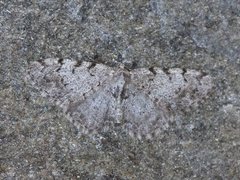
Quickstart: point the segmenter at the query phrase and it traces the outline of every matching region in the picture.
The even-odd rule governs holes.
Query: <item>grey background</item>
[[[204,0],[200,1],[180,0],[120,0],[48,0],[0,0],[0,7],[0,178],[19,179],[121,179],[240,179],[240,173],[240,75],[240,2],[236,0]],[[160,136],[152,140],[143,140],[133,139],[122,133],[120,128],[116,127],[107,133],[100,136],[76,138],[74,128],[63,116],[58,108],[46,100],[39,97],[33,88],[29,88],[24,82],[24,73],[30,61],[42,60],[46,58],[68,58],[80,61],[90,61],[114,66],[118,63],[122,63],[129,69],[155,66],[168,69],[169,68],[195,69],[212,76],[214,80],[214,90],[200,107],[189,112],[181,111],[185,117],[180,124],[173,123],[169,129]]]

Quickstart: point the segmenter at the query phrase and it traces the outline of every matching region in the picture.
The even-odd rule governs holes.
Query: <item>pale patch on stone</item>
[[[110,67],[103,64],[96,64],[89,62],[82,62],[80,65],[79,62],[67,59],[63,60],[57,59],[47,59],[40,62],[32,62],[29,66],[26,82],[38,89],[41,96],[47,98],[52,102],[60,106],[66,116],[75,126],[79,131],[79,135],[102,131],[108,131],[111,124],[118,124],[131,136],[141,139],[143,137],[150,139],[153,135],[157,135],[169,127],[169,122],[174,121],[179,105],[187,109],[193,106],[197,106],[199,102],[202,102],[212,88],[212,84],[211,77],[203,74],[195,70],[183,70],[179,68],[170,69],[165,71],[157,67],[149,68],[140,68],[129,71],[120,66],[118,67]]]

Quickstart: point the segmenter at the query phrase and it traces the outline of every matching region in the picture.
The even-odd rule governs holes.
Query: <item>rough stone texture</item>
[[[139,179],[240,179],[240,50],[240,4],[238,0],[204,0],[200,1],[180,0],[137,0],[133,1],[123,0],[40,0],[36,1],[26,0],[0,0],[0,179]],[[70,61],[80,65],[74,72],[88,64],[92,66],[90,71],[97,75],[99,67],[105,68],[104,72],[113,72],[113,80],[109,82],[109,73],[99,79],[93,79],[81,87],[92,90],[99,88],[95,82],[100,82],[108,84],[96,97],[106,96],[105,100],[109,99],[105,92],[111,87],[119,87],[127,90],[123,93],[115,89],[112,96],[116,97],[114,105],[119,103],[119,97],[125,98],[124,93],[129,94],[128,101],[115,108],[119,114],[112,112],[113,115],[119,118],[123,109],[142,102],[142,96],[148,88],[141,87],[149,73],[170,77],[174,73],[196,84],[173,100],[173,97],[161,106],[160,110],[167,113],[167,117],[175,116],[159,134],[146,139],[130,135],[124,126],[137,112],[132,112],[120,122],[98,126],[101,130],[86,135],[78,136],[79,131],[74,120],[70,121],[61,105],[55,102],[58,98],[47,97],[41,89],[52,84],[46,80],[55,78],[53,69],[55,65],[44,68],[45,72],[49,71],[52,76],[45,78],[46,82],[38,82],[36,78],[29,82],[26,75],[32,68],[42,78],[38,68],[45,67],[39,62],[45,62],[49,57],[59,62],[67,74],[72,67],[61,64],[61,59]],[[50,92],[61,93],[69,86],[60,81],[59,87]],[[90,108],[85,111],[77,103],[68,110],[86,113]],[[174,86],[167,87],[165,82],[163,90],[174,95]],[[211,77],[213,87],[205,91],[208,79],[203,77]],[[67,81],[80,80],[77,76],[67,76]],[[93,93],[83,102],[87,104],[93,101]],[[91,113],[88,118],[99,112],[101,108]],[[124,75],[131,77],[129,82],[125,80]],[[135,119],[135,125],[134,129],[138,129],[139,125]],[[200,88],[201,95],[193,89]],[[144,75],[135,77],[134,72]],[[192,78],[199,73],[201,78]],[[146,104],[151,105],[152,100],[148,100]],[[56,74],[56,83],[60,74]],[[118,71],[122,76],[115,76]],[[77,91],[79,87],[72,84]],[[77,100],[73,92],[73,100]],[[165,93],[159,90],[155,93]],[[135,90],[135,95],[131,94]]]

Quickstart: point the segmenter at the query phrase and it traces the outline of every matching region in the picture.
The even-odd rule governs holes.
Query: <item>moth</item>
[[[136,137],[140,139],[144,137],[150,139],[168,128],[170,122],[175,120],[179,110],[179,106],[184,109],[199,105],[197,104],[202,101],[212,89],[212,77],[195,70],[184,70],[179,68],[175,68],[164,70],[158,67],[144,68],[139,68],[131,70],[127,70],[123,66],[115,67],[110,67],[106,65],[89,62],[79,62],[74,60],[66,59],[49,58],[42,61],[35,61],[30,63],[28,69],[25,80],[30,85],[36,88],[41,96],[58,105],[66,116],[74,125],[78,129],[79,135],[108,131],[111,126],[108,124],[117,124],[132,137]]]

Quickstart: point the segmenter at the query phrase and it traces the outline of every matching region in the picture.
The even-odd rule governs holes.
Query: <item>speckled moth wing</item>
[[[75,121],[75,123],[79,128],[83,127],[85,133],[91,131],[103,128],[102,126],[106,126],[107,123],[119,123],[122,119],[121,104],[120,95],[125,82],[124,83],[124,78],[122,74],[118,73],[113,76],[102,86],[94,93],[90,96],[87,97],[84,101],[78,102],[74,104],[69,105],[68,111],[66,112],[70,114],[70,118]]]
[[[32,62],[29,67],[26,81],[39,90],[40,95],[48,98],[48,100],[55,103],[61,107],[66,116],[79,130],[79,134],[86,134],[106,129],[108,123],[118,123],[131,135],[140,138],[143,136],[149,138],[154,134],[158,134],[163,130],[168,128],[168,123],[174,120],[174,116],[178,116],[179,105],[182,108],[188,108],[195,105],[205,97],[212,87],[211,77],[203,74],[195,70],[188,70],[184,71],[179,68],[169,69],[167,72],[157,67],[149,68],[141,68],[128,71],[121,67],[110,67],[103,64],[96,64],[88,62],[83,62],[80,64],[72,60],[47,59],[41,62]]]

